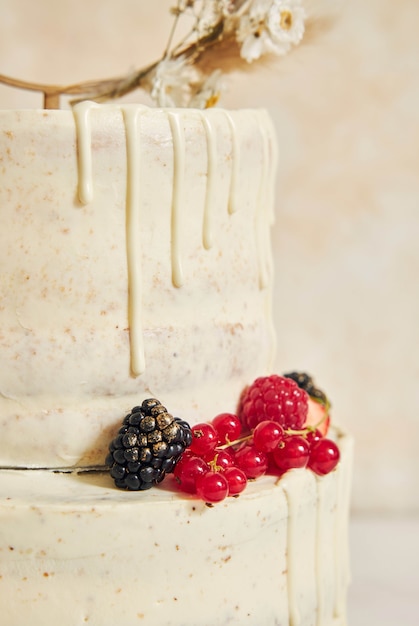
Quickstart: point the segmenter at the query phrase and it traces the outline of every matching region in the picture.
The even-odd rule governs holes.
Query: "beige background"
[[[415,0],[352,0],[347,3],[333,29],[295,51],[292,55],[249,76],[234,76],[222,104],[229,107],[266,106],[272,114],[277,129],[280,151],[277,197],[277,219],[274,232],[276,274],[275,317],[278,333],[277,369],[281,372],[293,368],[309,370],[332,395],[335,419],[354,433],[357,444],[353,505],[355,511],[419,511],[419,296],[418,287],[419,265],[419,36],[419,3]],[[129,0],[0,0],[0,72],[33,81],[66,83],[118,75],[156,58],[164,47],[171,22],[167,9],[170,1]],[[42,102],[39,96],[0,86],[1,108],[38,106]],[[139,92],[134,98],[145,100]]]

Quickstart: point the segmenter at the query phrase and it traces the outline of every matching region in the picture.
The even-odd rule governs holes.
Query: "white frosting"
[[[131,365],[131,372],[135,375],[141,375],[145,370],[145,360],[143,334],[142,313],[143,302],[142,273],[141,268],[142,258],[141,249],[138,245],[138,234],[141,230],[141,192],[139,182],[141,174],[141,146],[138,140],[140,119],[140,109],[135,106],[122,108],[126,132],[127,154],[126,236],[127,240],[127,259],[129,300],[128,317],[130,333]],[[79,139],[84,135],[79,127]]]
[[[0,111],[0,153],[2,160],[0,255],[0,469],[0,604],[3,622],[9,626],[81,626],[88,623],[98,626],[219,626],[230,623],[293,626],[345,626],[345,603],[348,580],[347,530],[352,444],[346,436],[339,436],[342,460],[334,472],[320,479],[308,470],[291,471],[279,480],[269,476],[250,484],[243,495],[208,508],[202,502],[167,489],[167,483],[144,494],[116,491],[108,474],[88,471],[54,471],[50,468],[102,464],[110,441],[126,411],[149,395],[157,397],[173,412],[192,422],[212,419],[219,411],[233,411],[244,385],[270,370],[275,346],[271,313],[272,263],[269,232],[272,221],[276,146],[271,122],[264,111],[222,111],[155,110],[132,105],[104,107],[83,103],[73,111]]]
[[[276,162],[274,132],[265,111],[227,111],[158,110],[136,105],[101,106],[83,103],[71,111],[0,111],[0,144],[4,182],[0,187],[0,265],[2,269],[0,288],[0,466],[59,467],[102,463],[110,436],[125,413],[145,397],[156,396],[172,412],[194,422],[209,420],[220,411],[234,411],[242,388],[260,374],[271,373],[275,343],[271,311],[272,289],[272,263],[269,236],[273,212],[273,187]]]
[[[265,477],[249,485],[244,494],[209,508],[199,501],[161,488],[142,493],[121,492],[113,488],[109,476],[97,474],[54,473],[41,470],[4,470],[0,472],[0,603],[3,623],[13,626],[29,623],[33,626],[81,626],[87,623],[96,626],[132,626],[137,623],[152,626],[223,626],[230,623],[274,626],[346,626],[345,598],[348,581],[347,529],[352,443],[347,437],[339,437],[342,459],[336,470],[326,477],[317,478],[308,470],[293,470],[280,479]]]
[[[214,243],[213,220],[213,215],[216,204],[215,198],[217,169],[217,157],[215,141],[215,134],[209,116],[202,114],[202,122],[206,133],[207,143],[207,160],[208,164],[207,173],[207,184],[203,222],[203,245],[206,249],[210,249]],[[230,190],[230,199],[232,194]]]

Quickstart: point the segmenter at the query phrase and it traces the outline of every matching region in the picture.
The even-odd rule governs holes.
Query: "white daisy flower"
[[[304,26],[305,12],[300,0],[256,0],[250,8],[249,12],[242,16],[237,35],[238,42],[242,43],[241,56],[250,63],[266,53],[270,52],[279,55],[285,54],[293,46],[300,42],[304,33]]]
[[[163,59],[157,66],[152,81],[151,97],[160,107],[180,107],[185,105],[189,97],[191,85],[197,81],[197,70],[186,62],[185,57],[181,57],[174,59]]]
[[[272,41],[276,49],[276,54],[282,54],[282,48],[286,53],[291,46],[299,44],[303,37],[304,33],[304,29],[305,11],[301,4],[300,0],[274,0],[267,16],[267,26]]]
[[[202,84],[194,96],[192,97],[188,106],[201,109],[209,108],[216,105],[225,87],[222,82],[222,72],[218,69],[211,73]]]
[[[216,0],[204,0],[197,17],[197,31],[199,36],[204,36],[210,33],[219,20],[223,17],[223,3]]]

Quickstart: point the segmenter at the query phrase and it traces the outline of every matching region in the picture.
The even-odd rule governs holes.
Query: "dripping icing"
[[[259,284],[260,289],[265,289],[272,280],[273,272],[273,257],[270,228],[274,220],[274,177],[277,163],[273,143],[270,139],[273,129],[270,123],[270,119],[266,112],[262,110],[255,112],[256,121],[260,130],[262,142],[262,156],[260,180],[258,195],[255,229],[258,252]],[[270,357],[271,367],[273,367],[276,350],[276,335],[274,322],[272,314],[272,305],[273,294],[268,289],[266,300],[266,316],[270,337],[270,346],[271,352]]]
[[[173,189],[171,219],[171,235],[172,239],[171,250],[172,272],[172,282],[175,287],[181,287],[184,282],[183,270],[180,255],[180,241],[181,229],[180,225],[181,217],[181,211],[185,171],[185,144],[184,133],[179,114],[170,110],[168,117],[172,133],[174,166],[173,175]]]
[[[230,128],[231,142],[231,174],[229,196],[228,209],[230,214],[234,213],[238,210],[237,193],[239,176],[240,158],[236,127],[232,116],[226,111],[224,111],[227,120]]]
[[[335,470],[327,476],[318,477],[306,470],[290,470],[281,479],[280,483],[285,494],[288,512],[287,519],[287,589],[289,614],[287,626],[301,626],[307,622],[300,609],[309,589],[316,594],[308,601],[308,605],[318,605],[314,617],[316,626],[324,626],[328,619],[342,626],[346,625],[346,591],[350,581],[348,543],[349,530],[348,526],[352,469],[353,441],[338,431],[337,437],[341,452],[341,459]],[[333,588],[326,586],[325,572],[329,572],[332,568],[335,573]],[[311,512],[308,507],[303,518],[301,515],[300,502],[311,503]],[[326,544],[329,549],[329,557],[325,560],[325,549]],[[325,598],[332,596],[326,607]],[[306,548],[312,545],[313,553]]]
[[[98,106],[91,102],[82,102],[73,108],[73,113],[75,121],[77,142],[78,158],[78,196],[81,203],[85,205],[89,204],[93,199],[92,161],[91,138],[91,129],[90,112],[92,107]]]
[[[128,313],[130,336],[131,368],[133,375],[137,376],[144,372],[145,365],[142,313],[142,279],[140,246],[136,245],[141,226],[140,159],[140,128],[139,119],[141,111],[145,112],[148,108],[138,105],[107,105],[107,107],[121,112],[125,130],[127,162],[126,201],[126,235],[129,302]],[[255,234],[258,253],[259,275],[259,286],[262,290],[267,286],[272,275],[272,255],[270,249],[270,225],[273,215],[273,178],[276,159],[272,157],[275,144],[269,139],[272,128],[268,115],[262,111],[255,114],[262,142],[260,181],[255,217]],[[181,254],[182,226],[182,204],[184,199],[186,146],[181,114],[174,111],[167,111],[173,146],[173,176],[171,210],[171,262],[172,282],[175,287],[180,287],[185,283]],[[78,193],[81,204],[88,204],[93,201],[94,193],[92,155],[92,135],[90,114],[92,109],[105,106],[90,102],[83,102],[73,107],[78,149]],[[216,131],[208,113],[200,112],[205,134],[207,153],[207,182],[205,191],[202,233],[202,247],[209,250],[214,243],[213,213],[216,207],[217,159]],[[231,170],[227,201],[228,213],[232,215],[239,210],[240,171],[241,155],[236,122],[227,111],[220,110],[217,115],[225,115],[230,132],[231,148]],[[270,329],[272,352],[275,348],[273,321],[271,311],[271,298],[267,297],[267,313]]]
[[[203,221],[203,245],[205,249],[210,249],[213,245],[213,228],[212,219],[215,206],[215,193],[216,171],[216,154],[215,133],[212,125],[207,115],[202,114],[202,121],[206,135],[207,151],[207,181],[205,199]]]
[[[256,232],[258,251],[260,288],[264,289],[268,284],[269,278],[272,272],[272,260],[270,252],[270,216],[271,208],[268,187],[270,164],[268,138],[265,125],[265,116],[256,111],[255,115],[261,131],[262,147],[261,172],[257,203]]]
[[[140,230],[140,202],[138,181],[140,172],[140,161],[138,119],[142,107],[135,105],[128,105],[123,107],[108,107],[121,111],[124,123],[127,157],[126,204],[126,238],[128,282],[128,315],[130,343],[130,364],[132,375],[137,376],[143,373],[145,369],[145,363],[142,320],[142,289],[141,250],[136,243],[136,239]],[[76,129],[78,152],[78,193],[81,204],[87,204],[92,202],[94,194],[92,168],[92,139],[90,114],[93,108],[100,106],[88,101],[76,105],[73,109]]]
[[[128,317],[130,333],[131,371],[136,377],[145,371],[145,363],[142,318],[142,273],[141,269],[142,251],[138,243],[138,238],[141,228],[141,203],[139,179],[141,170],[140,165],[140,125],[139,120],[141,109],[134,105],[121,107],[126,133],[127,169],[126,214],[126,241],[129,294]]]

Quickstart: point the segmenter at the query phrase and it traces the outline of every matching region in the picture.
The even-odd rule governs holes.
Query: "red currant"
[[[273,456],[276,466],[282,471],[286,471],[293,468],[302,468],[306,466],[308,461],[310,450],[309,444],[304,437],[297,435],[292,435],[284,438],[273,452]]]
[[[242,426],[240,420],[235,414],[229,413],[221,413],[212,420],[212,424],[218,434],[220,444],[230,443],[230,442],[234,441],[240,437]]]
[[[189,450],[199,456],[203,456],[209,453],[215,449],[218,443],[218,434],[214,427],[208,423],[199,423],[191,427],[193,438]]]
[[[223,471],[234,465],[234,460],[232,452],[228,450],[220,450],[216,449],[203,457],[206,462],[215,471]]]
[[[318,475],[325,475],[332,471],[336,466],[340,458],[340,452],[336,443],[329,439],[323,438],[313,444],[311,450],[308,462],[308,467]]]
[[[181,490],[185,492],[193,494],[196,493],[196,487],[197,479],[209,471],[209,465],[201,458],[192,454],[187,454],[185,453],[176,465],[173,472]]]
[[[268,456],[263,452],[257,450],[253,445],[245,445],[236,452],[235,457],[235,461],[238,467],[243,470],[247,477],[248,478],[257,478],[265,474],[268,466]]]
[[[208,472],[197,480],[196,486],[197,490],[197,495],[203,500],[208,503],[216,503],[225,499],[229,493],[229,487],[228,482],[223,473],[215,472]]]
[[[306,434],[306,439],[311,447],[317,442],[321,439],[323,438],[323,436],[320,430],[318,429],[313,430],[315,431],[311,430]]]
[[[229,495],[232,496],[240,494],[245,488],[247,484],[247,479],[246,475],[243,470],[237,467],[233,466],[225,470],[224,475],[227,480],[229,487]]]
[[[284,435],[284,431],[281,425],[274,421],[270,420],[266,420],[257,424],[253,433],[253,438],[254,446],[259,450],[266,453],[272,452],[278,445]]]

